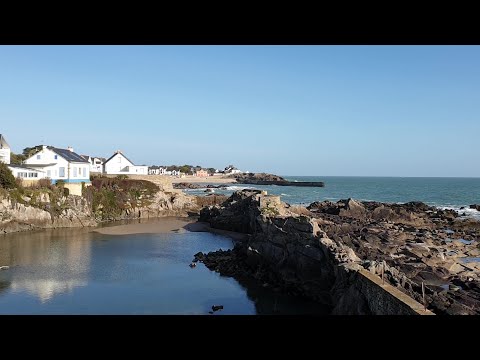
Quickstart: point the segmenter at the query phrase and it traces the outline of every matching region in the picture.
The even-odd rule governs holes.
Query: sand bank
[[[183,232],[187,231],[184,227],[190,223],[195,222],[196,219],[190,218],[164,217],[166,218],[150,219],[144,222],[127,224],[110,226],[94,229],[93,232],[109,235],[125,235],[147,233],[158,233]]]
[[[158,233],[167,233],[198,232],[209,232],[230,237],[236,240],[241,240],[246,238],[245,234],[238,233],[230,231],[211,228],[208,223],[198,222],[194,218],[163,217],[165,218],[150,219],[138,223],[134,223],[110,226],[98,228],[91,231],[107,235],[128,235],[135,234]]]

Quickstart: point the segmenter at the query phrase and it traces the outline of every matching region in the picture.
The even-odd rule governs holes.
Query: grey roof
[[[69,162],[89,163],[88,162],[88,161],[83,158],[83,157],[72,151],[65,149],[61,149],[49,146],[48,148],[54,152],[62,157]]]
[[[51,163],[47,164],[28,164],[29,167],[44,167],[56,165],[56,163]]]
[[[21,165],[17,164],[8,164],[8,167],[18,168],[23,169],[35,171],[44,172],[44,171],[32,168],[26,165],[22,164]]]
[[[131,163],[135,166],[136,165],[123,154],[124,153],[119,152],[115,152],[112,156],[105,161],[104,160],[104,164],[105,164],[111,160],[115,155],[120,154]]]

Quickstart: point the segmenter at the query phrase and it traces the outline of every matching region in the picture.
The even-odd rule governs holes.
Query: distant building
[[[4,136],[1,133],[0,135],[0,161],[1,163],[10,164],[10,157],[11,151],[10,147],[6,141]]]
[[[115,174],[119,175],[123,174],[128,175],[135,175],[133,174],[142,175],[148,175],[148,166],[140,165],[142,166],[134,165],[119,149],[108,159],[104,162],[103,167],[103,172],[106,174]]]
[[[242,173],[242,171],[233,166],[229,165],[231,166],[227,166],[224,171],[225,174],[235,174]]]
[[[54,184],[59,180],[63,180],[67,183],[73,183],[90,182],[90,165],[88,161],[74,151],[72,147],[65,149],[56,148],[52,146],[47,146],[43,145],[41,150],[28,158],[24,161],[24,165],[31,169],[34,169],[40,172],[44,172],[44,178],[50,178]]]
[[[89,162],[90,166],[90,172],[93,173],[102,173],[103,171],[103,163],[107,160],[104,158],[97,157],[93,157],[86,155],[80,155],[84,158]]]
[[[201,169],[200,169],[195,172],[195,176],[200,177],[208,177],[208,174],[207,170]]]
[[[155,165],[148,168],[148,174],[153,175],[166,175],[166,167],[156,166]]]

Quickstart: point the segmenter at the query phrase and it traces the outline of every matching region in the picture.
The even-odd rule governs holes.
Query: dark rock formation
[[[480,211],[480,205],[478,204],[473,204],[469,206],[471,208],[469,209],[474,209],[478,211]]]
[[[361,202],[349,199],[336,202],[316,202],[309,205],[305,215],[293,212],[283,203],[277,204],[275,210],[264,206],[266,196],[259,192],[237,192],[221,205],[202,210],[201,221],[209,222],[211,226],[251,234],[247,242],[237,244],[232,251],[203,254],[201,259],[209,268],[231,276],[250,276],[289,292],[312,298],[335,307],[334,313],[383,313],[372,302],[365,290],[356,283],[359,279],[358,270],[363,269],[380,276],[383,272],[386,282],[418,301],[422,302],[422,282],[424,283],[428,307],[438,314],[480,314],[480,249],[478,245],[480,230],[480,222],[458,218],[454,211],[437,209],[419,202],[412,202],[404,204],[389,204],[374,202]]]
[[[232,194],[224,204],[223,211],[220,211],[219,207],[215,207],[211,206],[203,208],[200,212],[199,222],[209,222],[211,227],[219,229],[234,231],[248,234],[252,234],[256,229],[256,224],[255,217],[260,214],[259,205],[259,197],[262,191],[254,190],[250,190],[246,191],[237,191]]]
[[[236,179],[237,183],[247,184],[262,185],[292,186],[315,187],[324,187],[324,182],[305,182],[289,181],[279,176],[271,174],[261,173],[249,173],[247,174],[235,174],[231,176]]]
[[[220,205],[221,204],[227,200],[227,196],[225,195],[213,194],[209,194],[205,196],[195,196],[195,199],[198,206],[202,209],[205,207],[216,205]]]
[[[174,183],[173,186],[174,189],[197,189],[201,187],[197,184],[191,183],[181,182],[183,183]]]

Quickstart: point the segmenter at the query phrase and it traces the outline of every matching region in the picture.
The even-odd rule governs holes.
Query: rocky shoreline
[[[280,176],[264,173],[249,173],[247,174],[237,174],[231,175],[236,179],[237,183],[243,184],[264,185],[290,186],[313,187],[323,187],[326,185],[322,182],[309,182],[293,181],[289,181]]]
[[[56,187],[41,189],[24,189],[21,196],[17,190],[0,194],[0,234],[43,229],[77,227],[94,227],[100,224],[129,219],[143,219],[174,216],[183,217],[198,215],[201,208],[221,203],[226,200],[226,196],[213,194],[206,196],[190,196],[178,190],[173,190],[170,183],[163,186],[142,180],[101,179],[93,182],[92,186],[85,190],[83,196],[68,195],[63,192],[61,187]]]
[[[461,218],[453,210],[442,210],[417,202],[402,204],[388,204],[376,202],[361,202],[350,199],[335,202],[314,202],[307,207],[293,206],[280,202],[279,198],[266,195],[258,191],[244,191],[235,192],[224,204],[204,208],[200,214],[200,220],[208,222],[211,227],[249,234],[249,238],[230,251],[196,255],[195,260],[204,262],[207,267],[228,276],[249,276],[269,285],[291,293],[303,295],[332,306],[334,313],[375,313],[363,296],[349,279],[351,273],[363,269],[379,276],[383,274],[384,281],[423,304],[422,283],[425,289],[425,300],[428,308],[437,314],[480,314],[480,222]],[[353,293],[356,300],[356,305],[351,300]]]
[[[245,235],[232,250],[195,255],[194,261],[202,261],[208,268],[227,276],[257,279],[262,286],[271,286],[274,290],[307,297],[332,307],[332,313],[378,314],[378,308],[371,304],[367,295],[359,290],[357,275],[362,269],[383,277],[386,282],[419,302],[423,302],[422,283],[425,289],[425,300],[428,308],[438,314],[480,314],[480,221],[459,217],[455,211],[438,209],[419,202],[400,204],[389,204],[377,202],[361,202],[351,199],[310,203],[309,207],[291,206],[282,202],[279,196],[271,196],[260,190],[245,190],[234,192],[228,199],[225,195],[189,196],[167,186],[145,190],[142,183],[124,183],[109,180],[88,192],[86,197],[64,195],[60,190],[49,193],[37,191],[19,198],[7,196],[0,200],[0,231],[5,233],[46,228],[95,226],[101,222],[125,219],[199,215],[199,221],[207,223],[212,229],[232,231]]]

